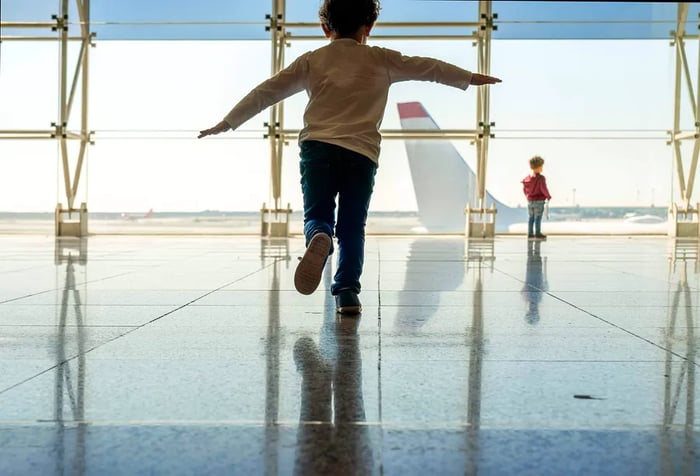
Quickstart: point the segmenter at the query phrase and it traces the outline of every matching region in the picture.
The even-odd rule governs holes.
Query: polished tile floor
[[[0,237],[0,475],[91,474],[202,474],[572,475],[700,475],[700,421],[696,415],[700,292],[698,242],[682,243],[663,237],[553,237],[545,242],[529,242],[519,237],[500,237],[493,241],[466,241],[460,237],[368,237],[360,319],[336,316],[332,297],[323,289],[308,297],[293,290],[293,270],[304,245],[299,237],[277,242],[253,237],[176,237],[94,236],[84,240],[18,235]],[[328,264],[324,285],[329,285],[333,264]]]

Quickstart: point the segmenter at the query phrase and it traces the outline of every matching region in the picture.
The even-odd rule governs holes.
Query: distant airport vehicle
[[[152,218],[154,213],[152,208],[151,207],[144,215],[140,216],[135,216],[129,213],[123,212],[125,213],[121,213],[121,219],[124,220],[130,221],[134,221],[138,219],[147,219]]]

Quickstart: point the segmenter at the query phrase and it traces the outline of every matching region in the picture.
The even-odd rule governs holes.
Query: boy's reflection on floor
[[[527,301],[528,305],[525,318],[529,324],[536,324],[540,321],[539,305],[542,300],[542,294],[548,290],[548,285],[546,275],[546,266],[543,266],[543,259],[540,252],[542,241],[538,240],[527,240],[528,248],[525,284],[521,292],[523,298]]]
[[[372,448],[365,414],[362,387],[362,370],[358,331],[360,316],[346,317],[336,314],[333,296],[328,291],[324,308],[324,321],[320,334],[320,347],[309,337],[303,337],[297,340],[294,347],[294,361],[302,379],[300,420],[297,437],[297,451],[294,473],[298,475],[329,474],[368,474],[372,472],[373,463]],[[330,277],[330,270],[327,265],[325,277]]]

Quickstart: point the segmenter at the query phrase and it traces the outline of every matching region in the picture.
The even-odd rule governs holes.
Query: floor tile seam
[[[169,307],[176,304],[163,304],[135,303],[112,304],[89,302],[87,303],[82,303],[80,307],[94,308],[98,307],[103,308],[126,308],[133,307],[142,308],[165,307]],[[23,304],[12,304],[2,305],[0,309],[7,307],[23,306],[30,307],[62,307],[62,304],[32,303],[27,303]],[[199,305],[199,307],[212,306],[212,307],[225,306],[230,306],[228,305]],[[254,306],[252,304],[250,305],[230,305],[234,307]]]
[[[66,288],[54,288],[42,291],[41,291],[23,296],[0,301],[0,305],[6,304],[17,301],[58,291],[66,291]],[[133,272],[126,272],[110,276],[108,276],[92,280],[78,282],[74,283],[76,288],[80,286],[88,285],[94,283],[105,281],[111,279],[116,278],[127,275]],[[78,289],[70,289],[67,291],[76,290]]]
[[[380,420],[383,418],[383,406],[384,398],[382,388],[383,377],[382,373],[384,360],[383,356],[382,335],[382,280],[382,267],[383,261],[381,251],[381,246],[376,246],[377,272],[376,280],[377,306],[377,322],[376,326],[377,338],[377,356],[374,365],[376,366],[377,378],[378,412]]]
[[[221,289],[238,281],[246,278],[273,265],[276,260],[273,260],[271,263],[241,277],[231,282],[222,285],[186,303],[168,311],[157,317],[147,322],[132,328],[123,333],[105,341],[97,344],[89,349],[78,353],[54,365],[3,389],[0,389],[0,396],[30,381],[58,368],[63,365],[81,356],[85,356],[93,351],[132,333],[186,307],[192,303],[204,298]]]
[[[149,270],[153,269],[153,266],[145,266],[145,267],[138,269],[96,279],[82,282],[74,284],[77,286],[87,285],[105,281],[125,276],[135,273],[141,272],[146,269]],[[48,293],[55,291],[62,291],[62,288],[55,288],[38,292],[15,298],[8,299],[0,302],[0,305]],[[170,260],[158,260],[163,263],[161,267],[166,265],[172,261]],[[206,256],[208,252],[200,252],[195,256]],[[116,253],[118,254],[127,253],[133,253],[133,249],[128,251]],[[32,269],[31,267],[26,269]]]
[[[668,348],[632,331],[614,323],[603,317],[593,313],[549,291],[532,286],[532,287],[557,300],[581,312],[629,335],[635,338],[643,341],[661,350],[669,353],[683,360],[692,363],[695,367],[700,367],[700,362],[691,361],[686,357]],[[502,270],[495,268],[496,271],[512,278],[522,283],[526,282]]]
[[[565,293],[617,295],[618,294],[638,294],[642,292],[657,295],[668,295],[670,291],[664,290],[664,291],[640,289],[620,290],[593,290],[589,289],[549,289],[553,292]],[[435,289],[428,290],[422,289],[407,289],[398,287],[394,289],[384,289],[383,291],[389,293],[435,293],[457,295],[468,294],[473,293],[473,289],[468,288],[447,290]],[[520,293],[522,288],[517,289],[492,289],[483,291],[484,295],[494,294],[515,293]],[[256,289],[241,289],[233,291],[251,291]],[[533,290],[541,290],[530,284]],[[291,291],[294,289],[281,289],[281,291]],[[696,292],[696,289],[690,289],[691,292]],[[519,280],[520,283],[526,283],[522,280]],[[697,305],[690,307],[697,307]]]
[[[491,358],[483,358],[479,361],[484,363],[501,364],[534,364],[551,365],[564,363],[585,365],[596,364],[668,364],[676,366],[686,363],[688,361],[679,359],[670,361],[662,359],[621,359],[617,358],[605,359],[545,359]],[[194,363],[223,362],[219,355],[194,357],[172,356],[162,356],[162,352],[155,352],[153,356],[125,357],[95,357],[90,361],[97,362],[155,362],[185,362]],[[437,365],[449,363],[469,363],[473,360],[469,358],[450,359],[446,358],[434,359],[410,359],[400,356],[392,356],[390,357],[382,357],[382,363],[393,365],[405,363],[415,364],[420,363]],[[344,362],[356,362],[374,365],[379,363],[379,357],[367,356],[355,359],[345,359]],[[34,357],[22,358],[5,358],[0,356],[0,362],[13,362],[51,360],[49,358]],[[260,362],[263,357],[237,357],[234,362]],[[65,363],[81,355],[77,354],[55,365],[57,366]],[[231,348],[222,348],[220,354],[226,354]],[[210,348],[203,346],[193,347],[189,349]],[[378,348],[371,348],[366,352],[375,351]],[[224,365],[229,365],[233,361],[227,361]],[[289,368],[293,367],[290,362]]]
[[[51,264],[40,264],[42,265],[31,266],[23,268],[16,269],[4,270],[2,272],[3,275],[6,275],[14,273],[18,273],[35,270],[40,270],[44,268],[51,269],[55,269],[55,266]]]
[[[164,419],[145,420],[91,419],[64,419],[60,420],[50,419],[0,419],[0,426],[3,430],[38,428],[54,428],[58,422],[66,426],[83,425],[92,427],[123,428],[142,428],[146,427],[157,428],[185,427],[228,428],[282,428],[295,429],[301,426],[349,426],[381,428],[385,430],[448,431],[462,430],[495,431],[520,431],[593,432],[624,432],[635,431],[639,432],[678,431],[687,431],[690,427],[684,423],[664,424],[637,424],[625,423],[593,425],[556,425],[521,423],[523,424],[472,424],[465,420],[433,420],[425,421],[379,420],[351,421],[344,422],[318,421],[278,420],[268,423],[261,419],[249,420],[234,420],[222,419],[218,420]],[[690,430],[694,433],[700,433],[700,426],[694,425]]]
[[[556,299],[567,304],[580,311],[594,318],[639,340],[641,340],[665,352],[667,352],[679,358],[692,364],[697,367],[700,367],[700,362],[692,361],[685,356],[676,352],[669,348],[641,335],[638,333],[624,327],[578,306],[573,303],[553,294],[547,292],[545,293]]]
[[[664,360],[642,360],[630,359],[626,360],[620,359],[601,360],[571,359],[528,359],[484,359],[480,361],[485,364],[532,364],[543,365],[576,364],[584,365],[599,364],[669,364]],[[221,358],[207,357],[194,358],[190,357],[141,357],[130,358],[114,358],[108,357],[91,359],[91,362],[114,363],[140,362],[181,363],[188,363],[195,364],[200,363],[221,362]],[[434,360],[428,359],[424,360],[382,357],[381,363],[394,367],[403,363],[418,364],[418,363],[436,365],[449,363],[454,364],[469,364],[471,359],[438,359]],[[354,362],[375,365],[380,363],[378,358],[364,358],[356,360],[346,360],[346,362]],[[19,359],[21,358],[8,359],[0,358],[0,362],[21,362],[26,361],[31,362],[44,359],[35,358]],[[255,363],[260,362],[260,358],[237,358],[235,362],[244,363]],[[674,366],[683,365],[686,361],[676,360],[669,363]],[[81,355],[77,354],[66,361],[56,364],[53,369]],[[293,368],[291,363],[288,368]]]
[[[676,281],[668,279],[662,279],[655,277],[648,276],[641,274],[636,274],[629,271],[612,268],[608,266],[597,265],[598,267],[609,271],[613,271],[619,274],[640,278],[647,281],[657,283],[655,282],[662,283],[668,285],[675,285],[678,283]],[[692,286],[689,288],[692,290],[696,290],[698,289]],[[665,261],[664,264],[668,264]]]
[[[79,324],[66,324],[61,326],[62,329],[79,329],[106,328],[127,328],[138,327],[138,324],[111,325]],[[0,328],[50,328],[54,329],[58,326],[55,324],[0,324]]]
[[[590,364],[666,364],[668,361],[664,359],[646,359],[642,360],[630,358],[631,359],[572,359],[510,359],[488,358],[484,357],[479,360],[483,363],[512,364],[555,364],[566,363],[587,365]],[[414,364],[419,363],[428,363],[438,365],[444,363],[469,363],[473,360],[469,358],[459,359],[413,359],[401,357],[384,357],[383,362],[387,364],[392,364],[407,362]],[[347,362],[363,362],[374,363],[378,360],[365,357]],[[688,360],[679,360],[669,362],[675,365],[684,364]]]

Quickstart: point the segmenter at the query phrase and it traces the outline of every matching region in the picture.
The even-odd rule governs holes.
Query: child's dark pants
[[[352,289],[359,293],[361,288],[360,281],[364,260],[365,226],[377,168],[376,163],[362,155],[339,146],[317,141],[303,141],[300,146],[300,168],[304,207],[304,231],[307,244],[315,234],[321,232],[333,237],[334,227],[338,245],[338,265],[331,291],[334,295],[343,289]],[[338,197],[337,225],[335,219],[336,196]]]

